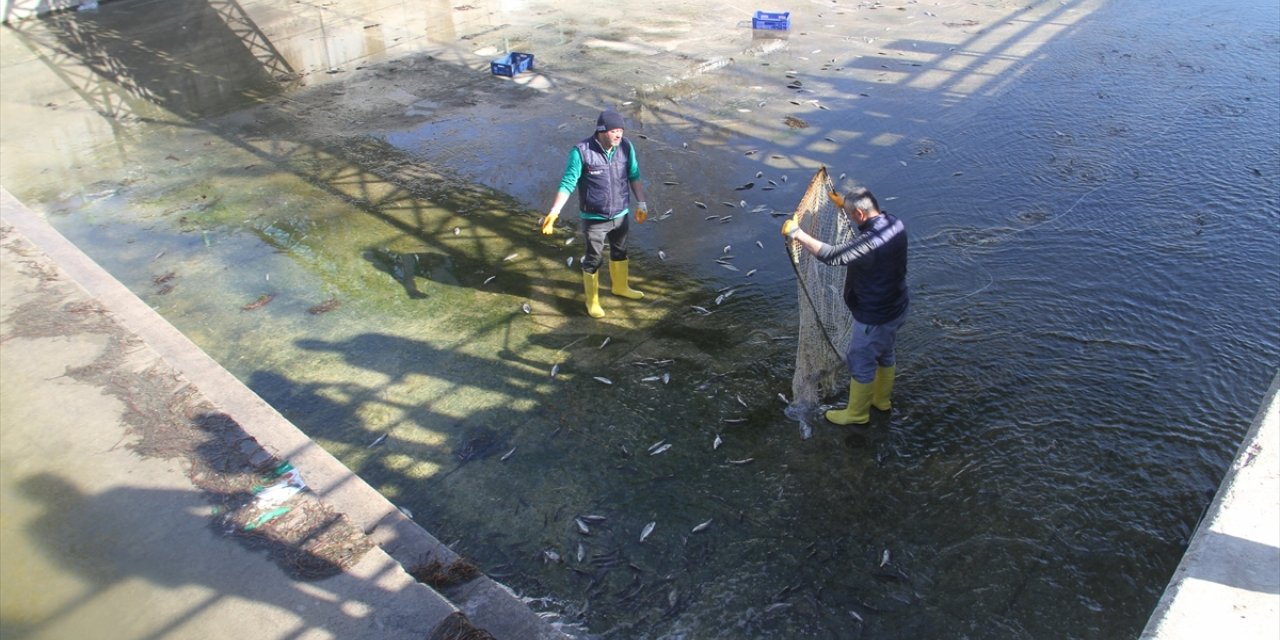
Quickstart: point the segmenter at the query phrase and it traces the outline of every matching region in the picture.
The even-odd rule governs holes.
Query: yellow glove
[[[639,202],[635,217],[638,224],[643,224],[647,219],[647,206],[646,202]]]
[[[791,240],[800,231],[800,227],[794,219],[788,219],[783,224],[781,228],[781,234]]]
[[[559,213],[549,213],[543,220],[541,227],[541,233],[545,235],[551,235],[554,230],[554,225],[558,217]]]
[[[838,207],[843,208],[844,206],[844,199],[838,192],[833,191],[828,194],[830,198]]]

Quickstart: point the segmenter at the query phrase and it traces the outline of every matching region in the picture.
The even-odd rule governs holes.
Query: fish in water
[[[500,461],[504,462],[511,458],[515,451],[516,451],[516,447],[513,447],[512,449],[502,456],[501,455]]]
[[[652,521],[645,525],[640,535],[639,540],[640,542],[644,542],[646,539],[653,531],[656,525],[656,521]]]
[[[381,444],[387,440],[388,434],[382,434],[375,439],[367,448],[372,448],[377,446]]]
[[[482,284],[482,286],[486,285],[492,281],[497,277],[495,276],[490,276],[484,280]]]
[[[736,272],[741,270],[737,268],[737,267],[730,264],[722,263],[717,263],[721,266],[727,269]]]
[[[664,250],[659,250],[657,254],[660,259],[661,260],[665,261],[667,259],[667,255]]]
[[[532,310],[531,306],[528,302],[524,302],[521,306],[521,310],[526,314],[531,314]]]
[[[891,558],[889,549],[884,549],[882,553],[881,559],[879,565],[880,567],[884,567],[886,565],[890,563]]]
[[[586,522],[579,518],[575,518],[574,522],[577,528],[578,532],[584,535],[590,535],[590,529]]]
[[[662,377],[663,382],[664,386],[665,384],[669,384],[671,377],[669,373],[664,373]]]
[[[315,315],[326,313],[335,309],[341,305],[340,301],[335,298],[330,298],[330,299],[309,308],[308,313]]]
[[[514,260],[518,258],[520,254],[518,253],[514,253],[504,257],[503,262],[509,262]]]
[[[461,229],[460,231],[460,227],[454,227],[453,230],[453,235],[457,236],[460,235]]]
[[[756,273],[757,269],[752,268],[754,269],[749,270],[745,275],[746,277],[750,277]]]
[[[469,429],[465,434],[461,442],[453,451],[453,455],[458,461],[458,465],[440,477],[442,479],[457,471],[470,462],[490,457],[506,450],[508,442],[497,432],[489,428],[481,426]]]
[[[747,202],[744,200],[740,200],[739,203],[739,207],[745,209],[747,206]]]
[[[577,236],[570,236],[565,242],[565,246],[569,246],[570,245],[575,241],[576,237]]]
[[[585,547],[582,543],[578,543],[577,547],[577,551],[576,558],[579,563],[582,563],[584,559],[586,554]]]
[[[558,372],[559,368],[559,363],[553,364],[553,367],[551,368],[550,375],[551,378],[555,378]]]
[[[763,249],[764,247],[763,243],[761,241],[757,240],[756,243],[759,248]]]
[[[662,379],[658,376],[647,376],[649,377],[642,378],[640,382],[656,382]]]
[[[728,254],[732,247],[732,244],[727,244],[729,245],[725,245],[722,249],[722,254]]]
[[[611,380],[605,377],[597,376],[592,377],[597,381],[603,384],[608,385],[612,385],[613,383]]]
[[[739,465],[744,465],[753,462],[754,458],[744,458],[746,459],[732,460],[733,459],[726,461],[730,464]]]
[[[763,175],[763,171],[757,171],[755,175],[756,178],[758,179],[762,177]]]
[[[713,450],[718,449],[723,443],[723,441],[719,434],[717,434],[713,442]]]
[[[242,311],[250,311],[258,309],[270,303],[275,298],[274,294],[263,294],[253,302],[245,304],[241,307]]]
[[[694,305],[696,306],[690,306],[693,310],[703,315],[710,315],[712,312],[703,307]]]
[[[735,188],[736,191],[747,190],[751,189],[755,186],[755,182],[747,182],[745,184]]]
[[[652,444],[647,450],[652,454],[653,452],[664,444],[665,444],[665,440],[660,440]]]
[[[702,209],[707,209],[707,205],[706,204],[699,201],[694,201],[695,206],[696,206]]]
[[[566,266],[571,268],[573,264],[574,260],[574,256],[569,256],[566,260]]]
[[[691,533],[698,533],[705,530],[709,527],[713,520],[710,519],[706,521],[697,525],[692,529]]]
[[[671,448],[672,445],[669,442],[668,444],[664,444],[656,449],[650,452],[651,456],[657,455],[663,453]]]
[[[611,337],[606,337],[602,342],[598,348],[598,349],[602,349],[606,346],[608,345],[611,340]]]
[[[586,514],[579,516],[583,521],[596,523],[603,522],[608,519],[606,516],[593,514]]]

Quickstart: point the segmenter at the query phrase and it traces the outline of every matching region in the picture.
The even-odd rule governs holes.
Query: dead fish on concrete
[[[656,525],[656,521],[651,521],[650,523],[646,524],[641,533],[639,539],[639,541],[643,543],[646,539],[652,532]]]
[[[263,294],[254,301],[246,304],[241,307],[241,311],[250,311],[258,309],[270,303],[275,298],[274,294]]]
[[[531,314],[532,310],[531,305],[526,302],[521,304],[521,310],[526,314]]]
[[[691,533],[698,533],[705,530],[709,527],[713,520],[709,519],[709,520],[699,524],[692,528]]]
[[[611,337],[606,337],[602,342],[598,348],[598,349],[602,349],[607,345],[608,345],[611,340]]]
[[[377,446],[385,442],[389,434],[382,434],[373,441],[367,448],[372,448]]]
[[[610,379],[603,377],[599,376],[595,376],[592,378],[606,385],[611,385],[614,383]]]
[[[667,443],[650,452],[650,455],[653,456],[663,453],[671,448],[673,446],[669,443]]]
[[[309,314],[316,315],[329,312],[337,308],[341,305],[340,301],[335,298],[330,298],[330,299],[311,307],[307,310]]]
[[[718,449],[723,443],[723,441],[719,434],[717,434],[713,442],[713,450]]]
[[[513,253],[503,258],[503,262],[509,262],[519,258],[520,254],[518,253]]]

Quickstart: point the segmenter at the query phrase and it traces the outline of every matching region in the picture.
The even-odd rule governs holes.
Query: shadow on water
[[[986,23],[952,17],[926,36],[826,35],[828,57],[779,53],[657,88],[591,83],[601,49],[581,46],[580,33],[619,45],[627,40],[569,19],[527,37],[556,38],[584,59],[541,75],[554,91],[479,80],[455,49],[374,60],[340,56],[323,24],[323,65],[289,61],[311,26],[280,34],[234,2],[114,3],[119,14],[61,15],[15,33],[26,47],[107,125],[121,165],[181,166],[148,176],[84,181],[106,196],[67,198],[65,209],[83,208],[114,222],[63,231],[139,291],[162,269],[185,281],[163,299],[165,314],[317,441],[485,568],[590,629],[643,637],[722,628],[753,637],[974,634],[1034,638],[1070,627],[1084,637],[1128,636],[1141,625],[1178,558],[1179,543],[1221,473],[1276,360],[1277,330],[1251,316],[1206,322],[1235,336],[1252,323],[1271,328],[1239,345],[1208,345],[1182,327],[1212,314],[1208,290],[1242,310],[1277,293],[1274,264],[1260,268],[1262,285],[1209,282],[1186,270],[1239,230],[1165,218],[1169,175],[1203,172],[1180,139],[1191,123],[1238,143],[1234,103],[1250,92],[1155,71],[1182,61],[1151,48],[1162,32],[1144,31],[1131,42],[1107,36],[1121,11],[1082,0],[981,13]],[[823,427],[801,446],[776,394],[789,392],[794,284],[778,261],[775,212],[788,213],[817,165],[855,172],[913,229],[913,317],[904,333],[895,413],[860,431]],[[650,180],[650,200],[677,210],[635,231],[636,275],[651,298],[639,304],[609,298],[604,322],[583,320],[569,232],[543,239],[532,228],[564,155],[602,104],[624,107]],[[1215,190],[1224,202],[1261,201],[1236,221],[1275,213],[1275,188],[1252,184]],[[1245,389],[1205,382],[1197,363],[1227,359],[1244,371]],[[1184,103],[1161,109],[1148,98],[1109,99],[1143,91],[1193,90]],[[1260,176],[1280,174],[1275,158],[1246,147],[1234,155]],[[1243,234],[1242,260],[1266,261],[1270,234]],[[357,63],[364,75],[326,84],[322,76]],[[348,33],[364,35],[380,13],[348,19]],[[172,25],[199,32],[190,51],[176,45]],[[1205,405],[1236,407],[1226,426],[1206,416]],[[325,298],[345,301],[329,314],[300,314]],[[280,295],[252,313],[238,310],[269,290]],[[144,124],[174,141],[145,148]],[[508,33],[495,25],[468,25],[465,33]],[[732,254],[738,271],[723,270],[712,258]],[[213,328],[193,320],[216,303]],[[1099,200],[1128,216],[1105,221]],[[1081,269],[1081,242],[1097,267]],[[110,206],[137,208],[113,221]],[[1195,2],[1171,10],[1198,16]],[[708,302],[734,288],[724,307]]]

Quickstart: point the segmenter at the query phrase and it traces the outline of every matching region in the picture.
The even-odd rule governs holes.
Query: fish
[[[585,515],[581,515],[580,518],[585,521],[590,522],[598,523],[607,520],[607,517],[602,515],[587,514]]]
[[[576,236],[571,236],[565,240],[565,246],[567,246],[572,245],[576,238]]]
[[[577,551],[576,558],[579,563],[582,563],[584,559],[586,554],[585,550],[585,546],[580,542],[577,547]]]
[[[717,220],[722,216],[716,215],[709,215],[704,218],[704,221]]]
[[[750,269],[745,275],[746,277],[750,277],[756,273],[758,269]]]
[[[642,378],[640,382],[656,382],[662,379],[658,376],[647,376],[649,377]]]
[[[579,532],[584,535],[590,535],[590,528],[584,521],[579,518],[575,518],[575,523]]]
[[[669,209],[658,217],[658,220],[664,220],[668,218],[672,215],[673,210]]]
[[[741,270],[731,264],[721,263],[717,263],[721,266],[727,269],[736,272]]]
[[[789,178],[785,175],[782,175],[781,178],[782,182],[786,183],[788,179]]]
[[[726,418],[721,421],[727,424],[733,424],[746,422],[747,418]]]
[[[307,310],[309,314],[316,315],[329,312],[337,308],[341,305],[341,302],[335,298],[330,298],[330,299],[311,307]]]
[[[663,384],[669,384],[671,378],[670,373],[664,373],[662,377]]]
[[[856,612],[857,611],[850,610],[849,613],[852,618],[859,623],[863,623],[864,621],[863,617]]]
[[[389,435],[387,434],[382,434],[375,439],[367,448],[372,448],[384,443]]]
[[[561,559],[559,554],[552,550],[544,550],[543,555],[546,561],[559,563]]]
[[[744,208],[744,210],[747,206],[747,202],[744,200],[740,200],[739,203],[739,208]]]
[[[406,507],[401,506],[397,506],[397,508],[400,512],[411,520],[413,519],[413,515],[410,509]]]
[[[778,602],[769,605],[764,609],[764,613],[768,614],[775,611],[789,608],[793,606],[791,603],[782,602]]]
[[[764,247],[763,243],[757,239],[756,244],[759,248],[763,249]]]
[[[661,260],[665,261],[667,259],[667,255],[665,251],[661,250],[659,250],[657,255],[660,259]]]
[[[570,268],[572,267],[574,261],[574,257],[573,256],[569,256],[566,260],[566,266]]]
[[[697,306],[690,306],[693,310],[703,315],[710,315],[712,312],[703,307]]]
[[[777,395],[780,400],[785,404],[790,404],[789,400],[782,393],[778,393]]]
[[[723,443],[723,441],[719,434],[717,434],[713,442],[713,450],[718,449]]]
[[[748,407],[748,406],[739,394],[734,396],[736,399],[744,408]]]
[[[880,562],[878,567],[883,567],[890,563],[890,558],[891,558],[889,549],[884,549],[882,553]]]
[[[662,446],[666,442],[664,438],[663,440],[658,441],[653,444],[648,448],[648,452],[651,453]]]
[[[669,442],[668,444],[664,444],[656,449],[650,452],[651,456],[657,455],[663,453],[671,448],[672,446]]]
[[[242,311],[250,311],[258,309],[270,303],[275,298],[274,294],[263,294],[254,301],[246,304],[241,307]]]
[[[531,305],[527,302],[521,304],[521,310],[526,314],[530,314],[532,311]]]
[[[559,363],[553,364],[553,367],[551,368],[550,375],[551,378],[555,378],[558,372],[559,368]]]
[[[500,458],[500,462],[504,462],[511,458],[515,451],[517,447],[513,447],[512,449],[502,456]]]
[[[611,340],[611,337],[606,337],[602,342],[598,348],[598,349],[602,349],[607,345],[608,345]]]
[[[453,235],[457,236],[460,235],[461,230],[460,227],[454,227],[452,231],[453,231]]]
[[[673,186],[681,184],[680,182],[674,181],[664,181],[663,184],[669,186]]]
[[[692,528],[691,533],[698,533],[707,529],[710,525],[712,521],[711,519],[699,524]]]
[[[729,245],[725,245],[722,249],[722,254],[726,254],[731,250],[732,244],[727,244]]]
[[[735,207],[734,203],[730,201],[722,201],[721,204],[725,206],[730,208]]]
[[[603,384],[608,385],[612,385],[613,383],[611,380],[605,377],[597,376],[592,377]]]
[[[754,458],[744,458],[746,459],[735,460],[731,460],[726,461],[730,464],[739,465],[744,465],[753,462]]]
[[[699,201],[694,201],[695,206],[696,206],[702,209],[706,209],[707,205],[706,204]]]
[[[758,152],[758,149],[752,149],[745,152],[744,155],[749,156],[754,154]]]
[[[647,537],[651,534],[654,529],[656,525],[656,521],[652,521],[645,525],[639,537],[639,541],[643,543]]]
[[[754,177],[758,179],[764,176],[763,171],[757,171]]]
[[[496,278],[496,276],[490,276],[484,280],[482,284],[482,286],[486,285]]]
[[[778,183],[771,179],[768,180],[768,181],[770,185],[775,186],[779,186]]]
[[[520,253],[513,253],[503,258],[503,262],[509,262],[519,258]]]
[[[829,137],[824,137],[823,139],[826,141],[834,143],[836,142],[833,138]]]
[[[736,188],[735,187],[734,191],[749,190],[755,186],[755,182],[748,182]]]
[[[731,221],[733,217],[732,215],[726,215],[721,218],[720,221],[723,225],[723,223],[727,223]]]
[[[715,299],[715,303],[717,306],[721,304],[725,298],[725,294],[721,294]]]
[[[847,174],[842,172],[839,176],[837,180],[843,180],[847,175]]]

